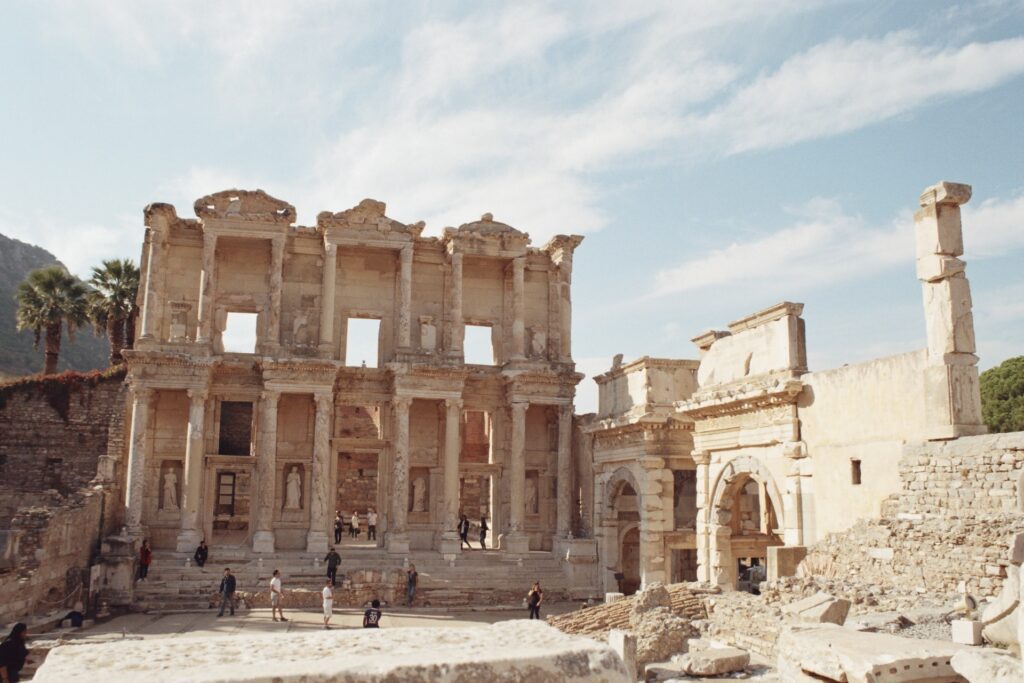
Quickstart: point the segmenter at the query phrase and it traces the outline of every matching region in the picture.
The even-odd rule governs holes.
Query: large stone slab
[[[195,683],[294,682],[316,680],[343,680],[347,683],[380,683],[409,680],[417,683],[498,680],[508,683],[539,681],[550,683],[585,681],[619,683],[636,680],[611,648],[587,638],[567,635],[540,622],[522,620],[497,623],[484,628],[409,628],[294,632],[272,635],[201,638],[158,638],[91,645],[66,645],[52,650],[34,680],[53,683],[71,680],[101,680],[107,683],[190,681]]]
[[[847,599],[837,598],[824,592],[820,592],[807,598],[795,602],[782,607],[782,612],[803,622],[810,623],[829,623],[839,625],[843,624],[849,611],[851,603]]]
[[[710,648],[698,650],[693,650],[679,658],[685,673],[695,676],[715,676],[744,670],[750,663],[750,654],[743,649],[731,648]]]
[[[906,683],[931,683],[964,681],[951,666],[950,661],[956,653],[974,649],[951,642],[905,638],[886,634],[861,632],[830,624],[817,626],[792,626],[783,631],[777,645],[779,678],[788,683],[831,681],[841,681],[845,683],[875,683],[879,681]]]
[[[972,651],[959,652],[952,657],[951,665],[954,670],[972,683],[1019,683],[1024,680],[1024,666],[1019,658],[1006,652],[976,649]]]

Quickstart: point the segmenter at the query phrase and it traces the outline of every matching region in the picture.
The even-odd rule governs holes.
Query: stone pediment
[[[258,189],[254,191],[233,189],[219,192],[199,198],[194,204],[194,209],[197,216],[204,219],[219,219],[290,224],[296,220],[296,208],[288,203],[273,197]]]
[[[444,241],[459,244],[459,251],[485,253],[494,251],[524,253],[530,242],[529,234],[518,230],[506,224],[494,220],[492,214],[484,213],[480,220],[464,224],[456,228],[444,228]]]
[[[317,215],[317,226],[322,229],[339,229],[356,233],[367,233],[375,239],[386,238],[391,235],[402,236],[414,239],[419,237],[426,225],[422,222],[405,224],[385,216],[386,203],[368,198],[361,201],[357,206],[338,212],[323,211]]]

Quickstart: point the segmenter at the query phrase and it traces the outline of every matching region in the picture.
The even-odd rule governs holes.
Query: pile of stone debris
[[[702,596],[709,589],[693,584],[673,584],[666,587],[656,584],[659,590],[655,591],[654,586],[634,596],[626,597],[601,605],[590,607],[565,614],[548,618],[548,623],[566,633],[603,638],[612,629],[628,630],[631,626],[631,615],[636,605],[643,607],[655,592],[660,597],[663,591],[668,597],[668,608],[672,614],[692,621],[707,618]]]

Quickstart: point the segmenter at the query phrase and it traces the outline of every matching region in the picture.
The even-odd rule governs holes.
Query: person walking
[[[202,568],[205,564],[208,558],[208,553],[209,551],[205,539],[202,539],[195,551],[193,559],[198,567]]]
[[[323,604],[324,630],[329,630],[329,624],[333,611],[333,586],[332,579],[328,578],[322,590]]]
[[[543,599],[543,592],[540,586],[539,582],[535,582],[532,587],[527,596],[527,602],[529,610],[529,619],[540,619],[540,609]]]
[[[480,520],[479,537],[481,549],[486,549],[486,539],[489,528],[486,521],[486,517],[482,516]]]
[[[20,673],[26,663],[31,663],[26,643],[28,635],[26,623],[17,622],[13,627],[8,636],[0,644],[0,682],[5,683],[17,683],[20,679]]]
[[[146,580],[148,573],[149,567],[152,562],[153,554],[149,544],[148,540],[143,540],[139,553],[139,559],[138,580]]]
[[[411,564],[407,572],[407,584],[406,588],[407,606],[412,606],[415,596],[418,580],[418,572],[417,572],[414,564]]]
[[[382,616],[382,612],[380,608],[380,602],[378,599],[374,599],[371,604],[371,608],[367,609],[364,614],[363,624],[363,628],[379,628],[380,621]]]
[[[350,528],[351,530],[351,536],[358,539],[360,531],[359,520],[359,515],[357,511],[354,511],[351,520]]]
[[[336,515],[334,521],[334,535],[335,543],[339,545],[341,541],[344,524],[340,511],[336,511]]]
[[[234,596],[236,589],[236,580],[235,576],[231,574],[230,568],[225,568],[218,592],[221,597],[221,602],[218,617],[222,617],[224,614],[225,607],[230,607],[230,616],[234,616],[235,611]]]
[[[377,538],[376,533],[376,529],[378,518],[377,514],[373,508],[370,508],[367,517],[368,533],[367,540],[372,540],[376,541]]]
[[[336,581],[337,569],[341,561],[341,557],[336,551],[334,547],[330,547],[329,551],[324,560],[327,566],[327,575],[332,587],[336,586]]]
[[[289,621],[284,617],[282,606],[283,596],[282,583],[280,577],[280,571],[275,569],[270,583],[272,615],[273,621]],[[280,613],[280,619],[276,616]]]
[[[468,539],[468,535],[470,527],[470,523],[466,515],[462,514],[458,526],[458,531],[460,539],[460,551],[464,543],[469,549],[471,549]]]

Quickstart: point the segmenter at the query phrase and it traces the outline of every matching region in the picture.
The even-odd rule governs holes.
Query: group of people
[[[471,524],[467,516],[462,513],[458,525],[458,531],[460,539],[460,550],[463,544],[469,549],[473,548],[468,540]],[[481,549],[486,549],[486,540],[489,529],[485,516],[481,516],[479,524],[479,540]]]
[[[340,543],[346,526],[348,527],[348,534],[350,538],[359,538],[361,531],[361,520],[359,512],[355,511],[346,519],[346,515],[343,511],[337,510],[334,522],[334,532],[335,544]],[[377,540],[376,528],[378,521],[378,516],[376,512],[373,508],[369,508],[366,514],[365,519],[367,530],[367,540]]]

